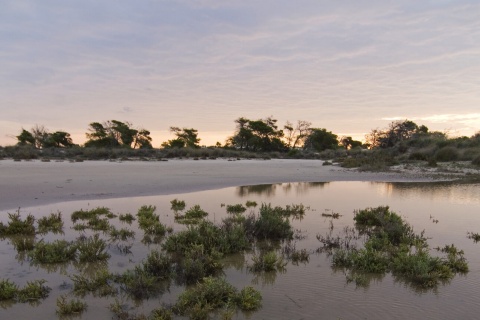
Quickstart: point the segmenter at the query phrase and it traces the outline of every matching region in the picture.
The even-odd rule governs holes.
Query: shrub
[[[18,291],[16,299],[20,302],[29,302],[47,298],[51,288],[44,286],[45,280],[36,280],[28,282],[26,286]]]
[[[472,164],[478,166],[480,166],[480,156],[475,157],[472,161]]]
[[[98,234],[94,234],[96,235],[86,238],[82,238],[77,241],[77,246],[79,253],[79,262],[89,262],[106,260],[111,256],[106,252],[107,244],[104,239],[100,239]]]
[[[454,147],[448,146],[440,149],[436,152],[435,157],[436,160],[441,162],[454,161],[458,159],[459,157],[459,153],[457,149]]]
[[[28,255],[32,260],[33,263],[48,263],[62,263],[70,261],[76,259],[76,254],[77,248],[75,244],[64,240],[56,240],[52,243],[47,243],[42,240],[35,245],[34,250],[28,253]]]
[[[0,224],[0,236],[19,235],[35,235],[36,230],[34,225],[35,219],[30,213],[23,221],[20,217],[19,209],[15,214],[8,213],[9,219],[8,225],[4,225],[1,221]]]
[[[18,286],[14,283],[12,282],[8,279],[1,279],[0,282],[0,301],[14,299],[18,292]]]
[[[60,315],[67,315],[80,314],[87,309],[87,304],[77,299],[72,299],[74,300],[67,301],[66,296],[62,295],[61,296],[57,298],[56,302],[57,308],[56,312]]]
[[[47,217],[43,217],[38,220],[38,232],[41,233],[45,233],[49,232],[58,233],[62,232],[63,227],[63,223],[60,211],[56,213],[52,213]]]

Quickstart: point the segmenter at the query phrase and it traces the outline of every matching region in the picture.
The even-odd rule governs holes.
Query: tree
[[[36,125],[32,128],[32,132],[22,129],[21,135],[16,136],[19,145],[31,145],[38,149],[56,147],[70,147],[74,146],[74,145],[69,133],[64,131],[58,131],[51,133],[42,125]]]
[[[361,141],[353,140],[353,138],[349,136],[344,136],[340,138],[340,144],[347,150],[357,147],[362,146],[362,142]]]
[[[139,130],[132,128],[132,124],[128,122],[123,122],[116,120],[110,120],[103,123],[95,122],[90,123],[88,129],[90,131],[86,133],[87,141],[84,147],[110,147],[143,148],[151,148],[151,142],[150,131],[143,129],[139,129]]]
[[[44,142],[44,147],[71,147],[75,145],[72,140],[70,135],[68,132],[60,131],[56,131],[56,132],[49,134],[48,135]]]
[[[170,127],[170,131],[176,135],[176,139],[169,140],[166,142],[162,143],[162,147],[167,148],[181,148],[185,147],[196,148],[200,148],[199,144],[200,140],[198,137],[198,130],[191,128],[185,128],[181,129],[178,127]]]
[[[394,121],[390,123],[388,128],[384,130],[380,130],[378,129],[372,130],[370,134],[366,135],[366,140],[369,148],[388,148],[392,147],[396,145],[400,142],[408,140],[412,138],[417,135],[423,135],[428,133],[428,128],[423,125],[419,127],[417,124],[412,121],[408,120],[403,120],[401,121]]]
[[[337,135],[333,134],[333,133],[322,128],[310,128],[304,144],[304,149],[309,150],[323,151],[327,149],[336,149],[338,146]]]
[[[242,117],[234,121],[237,123],[236,133],[228,139],[228,144],[241,150],[262,151],[285,151],[286,147],[281,139],[284,135],[283,130],[278,130],[278,126],[276,124],[277,120],[270,117],[265,119],[251,120]]]
[[[22,132],[17,136],[16,137],[18,141],[17,145],[30,145],[35,146],[35,139],[32,133],[22,128]]]
[[[285,139],[287,143],[287,148],[295,148],[298,146],[302,146],[310,128],[311,124],[310,122],[301,120],[297,120],[297,125],[293,128],[293,124],[288,121],[284,127]]]

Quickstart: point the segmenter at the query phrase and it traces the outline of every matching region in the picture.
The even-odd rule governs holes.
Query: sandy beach
[[[7,210],[38,205],[77,200],[84,200],[156,195],[174,194],[236,186],[289,182],[369,181],[388,182],[415,181],[431,181],[430,177],[424,175],[393,172],[361,172],[336,166],[324,166],[321,160],[239,160],[217,159],[213,160],[126,161],[122,162],[98,161],[72,162],[66,161],[60,162],[22,161],[4,160],[0,161],[0,210]]]

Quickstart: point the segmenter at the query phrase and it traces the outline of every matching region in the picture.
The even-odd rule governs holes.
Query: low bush
[[[458,160],[458,159],[460,155],[458,149],[449,145],[438,150],[435,155],[435,160],[441,162],[445,162]]]

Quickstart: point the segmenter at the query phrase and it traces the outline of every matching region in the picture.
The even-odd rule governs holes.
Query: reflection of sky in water
[[[86,210],[101,206],[109,207],[114,213],[135,213],[143,205],[155,205],[162,222],[178,231],[187,228],[174,222],[174,215],[170,208],[170,201],[176,198],[187,202],[186,210],[196,204],[209,213],[209,219],[219,223],[228,215],[223,205],[244,203],[248,200],[280,206],[302,203],[310,209],[302,220],[293,220],[293,226],[306,238],[296,242],[297,249],[306,249],[313,253],[320,245],[315,235],[328,233],[331,221],[335,233],[347,226],[353,226],[353,212],[358,209],[387,205],[406,219],[418,234],[424,229],[431,248],[453,243],[464,250],[472,271],[464,277],[458,277],[436,293],[416,295],[409,288],[394,282],[390,276],[378,277],[367,290],[355,290],[354,285],[345,286],[345,275],[341,272],[332,272],[330,262],[325,255],[311,254],[309,264],[288,267],[285,273],[263,276],[253,275],[247,272],[245,260],[250,259],[250,254],[232,256],[227,259],[225,275],[237,287],[252,285],[262,290],[264,297],[264,307],[258,312],[253,314],[251,318],[316,318],[320,317],[349,319],[356,318],[383,319],[385,314],[399,318],[453,318],[461,312],[460,305],[470,311],[463,318],[469,318],[480,311],[479,303],[474,299],[480,280],[480,264],[479,245],[466,237],[467,232],[480,232],[480,188],[479,184],[411,183],[332,182],[327,183],[288,183],[230,188],[182,194],[102,200],[76,201],[21,209],[23,217],[29,212],[38,218],[61,210],[65,223],[66,240],[73,240],[79,235],[70,231],[71,223],[69,217],[73,211],[82,209]],[[47,270],[29,265],[28,261],[20,265],[12,255],[11,245],[3,240],[0,244],[0,277],[10,277],[22,284],[31,279],[46,278],[57,294],[62,281],[68,281],[66,274],[76,269],[57,269]],[[132,248],[133,255],[126,257],[112,251],[112,258],[109,263],[111,271],[120,271],[131,268],[145,257],[149,250],[160,247],[156,244],[146,248],[137,242]],[[53,297],[36,308],[27,307],[44,319],[52,316],[47,309],[56,303]],[[6,310],[10,318],[22,318],[25,306],[18,304]],[[181,288],[173,286],[162,297],[163,302],[173,302]],[[87,315],[99,318],[112,317],[103,308],[101,312],[92,311]],[[341,214],[341,218],[333,220],[321,215],[333,212]],[[136,239],[140,239],[143,235],[134,222],[130,228],[136,231]],[[148,310],[149,306],[157,307],[158,303],[153,299],[142,304]],[[1,212],[0,220],[7,222],[6,212]],[[56,272],[63,271],[65,275],[60,281]],[[45,240],[50,242],[53,237],[46,235]],[[247,212],[258,212],[258,207]],[[117,227],[126,227],[116,221]],[[345,305],[347,299],[351,304]]]

